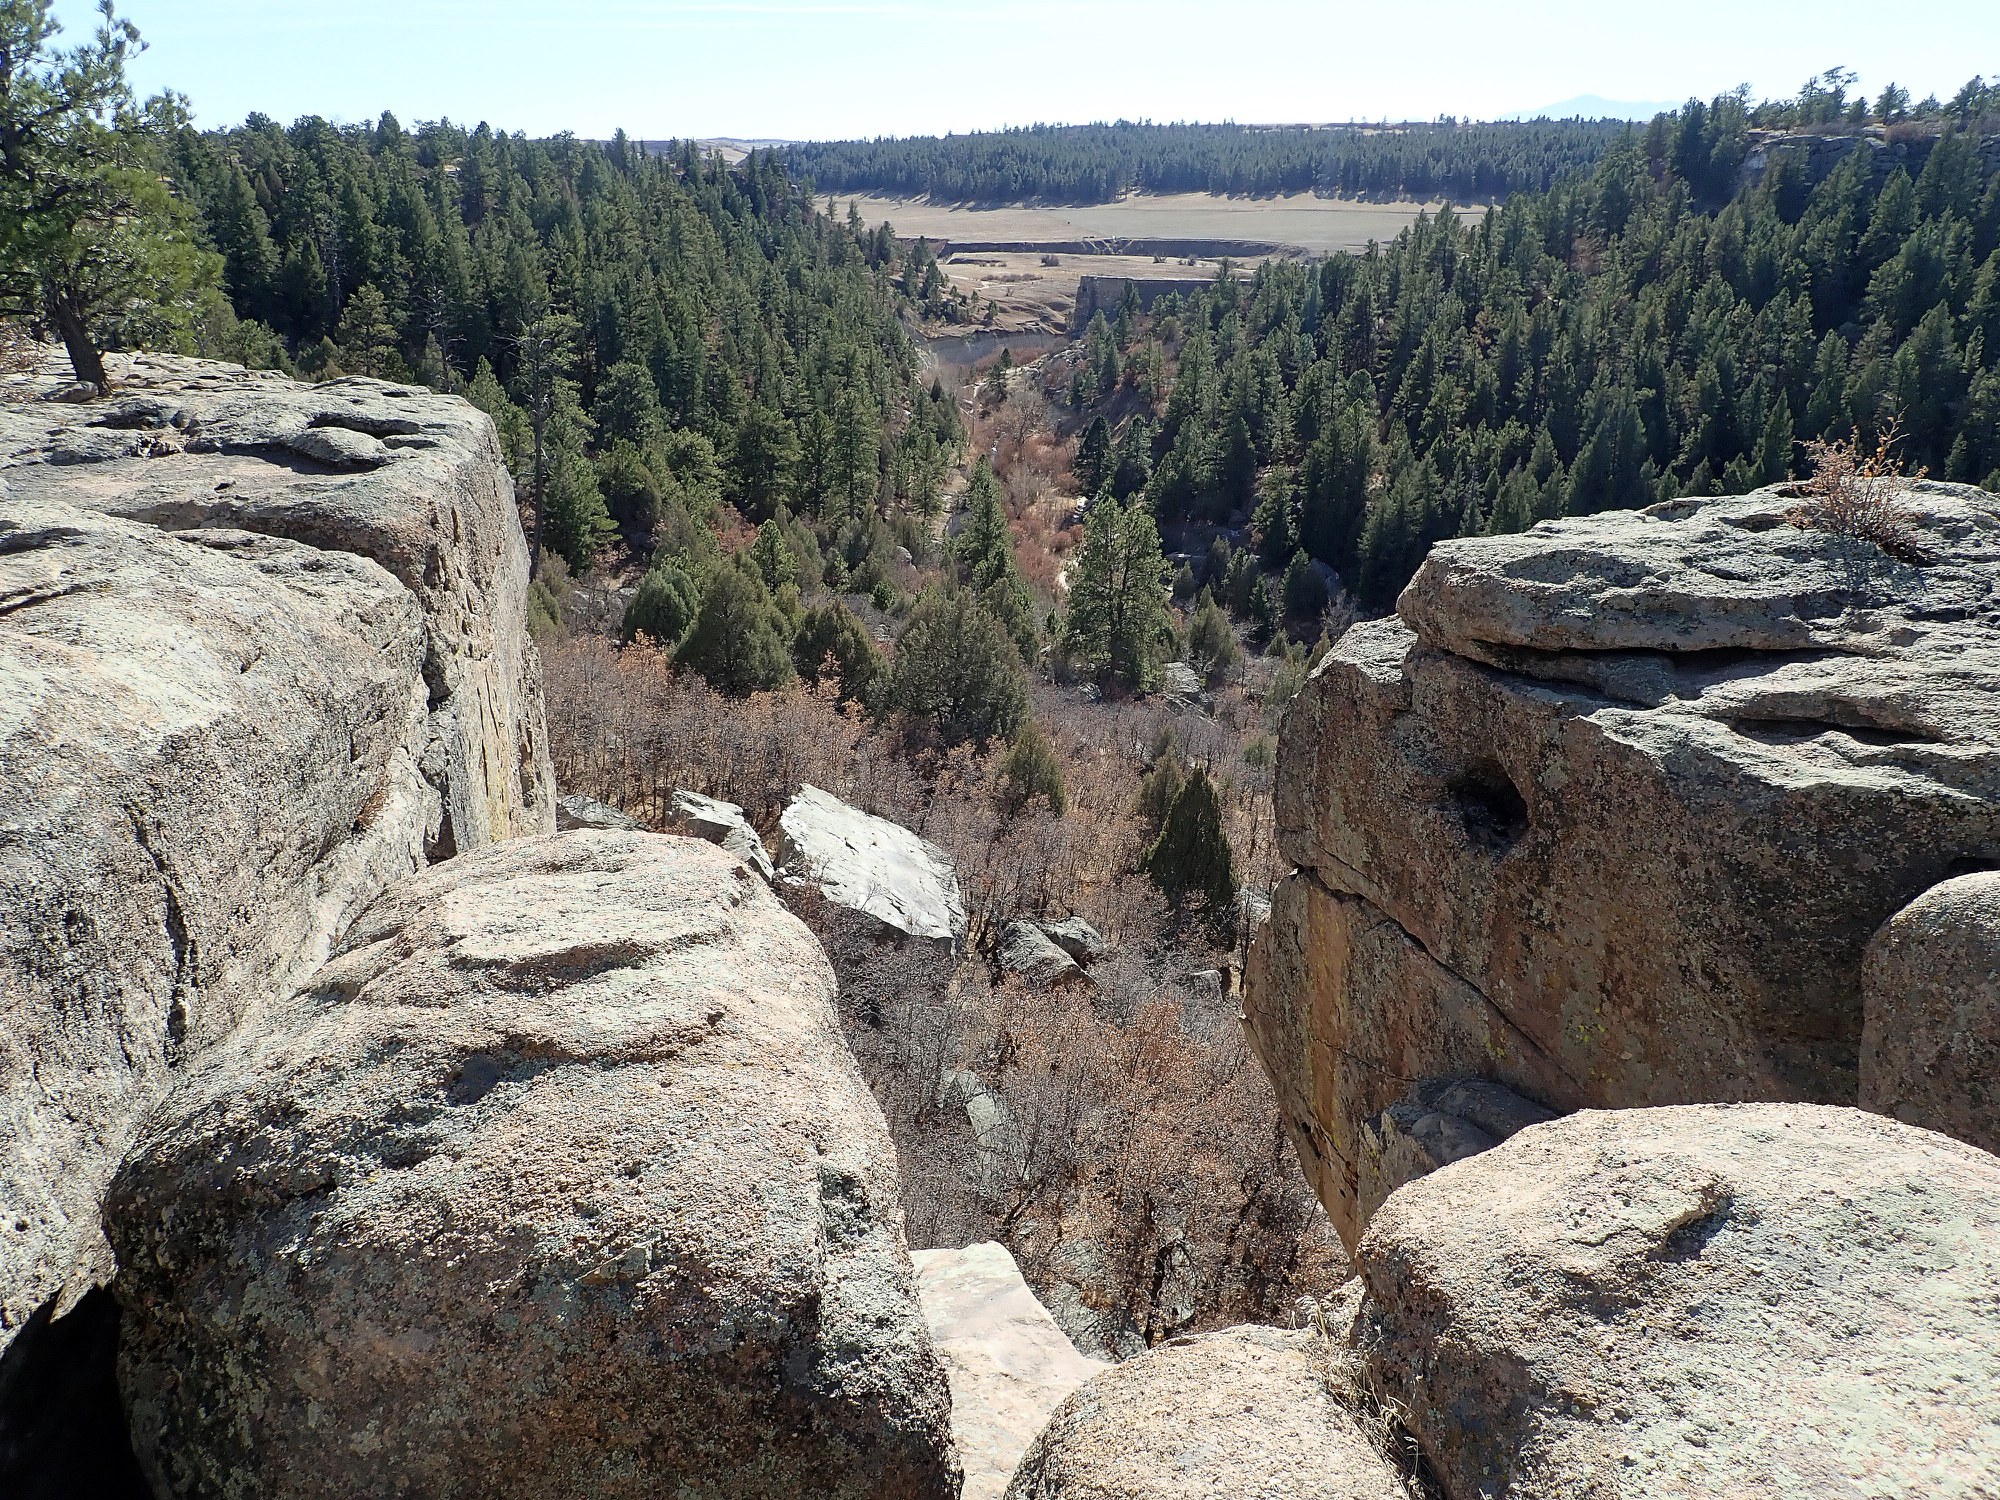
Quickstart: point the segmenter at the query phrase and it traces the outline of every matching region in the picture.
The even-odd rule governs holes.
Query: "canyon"
[[[461,400],[360,377],[313,386],[173,356],[129,356],[96,401],[45,365],[0,387],[0,977],[9,1023],[0,1044],[0,1481],[13,1493],[565,1495],[1195,1496],[1982,1495],[2000,1475],[2000,1165],[1991,1097],[2000,808],[2000,501],[1964,486],[1902,485],[1903,553],[1824,527],[1785,489],[1565,520],[1435,547],[1391,616],[1347,629],[1291,704],[1277,746],[1278,835],[1290,873],[1252,945],[1243,1013],[1307,1175],[1353,1258],[1354,1279],[1283,1327],[1172,1335],[1106,1370],[1076,1353],[997,1245],[909,1253],[897,1150],[841,1029],[837,972],[794,906],[807,882],[871,921],[870,944],[960,945],[967,913],[932,844],[806,787],[770,855],[735,805],[682,793],[683,838],[557,793],[528,604],[527,549],[493,423]],[[1079,994],[1095,934],[1054,924],[1012,936]]]

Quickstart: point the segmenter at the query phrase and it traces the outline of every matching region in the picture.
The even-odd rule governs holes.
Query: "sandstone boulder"
[[[1370,1446],[1352,1416],[1331,1394],[1325,1348],[1319,1333],[1244,1326],[1200,1337],[1179,1338],[1098,1375],[1067,1398],[1023,1458],[1006,1493],[1010,1500],[1372,1500],[1405,1500],[1396,1471]]]
[[[63,384],[52,369],[0,381],[0,990],[6,1015],[0,1041],[0,1351],[39,1309],[60,1313],[107,1273],[98,1202],[141,1111],[179,1066],[311,972],[349,921],[383,889],[433,859],[553,825],[538,661],[523,626],[528,558],[492,424],[464,402],[362,380],[313,387],[204,362],[142,356],[114,361],[122,389],[109,401],[75,404],[45,399]],[[379,466],[336,469],[306,456],[299,441],[337,428],[380,443]]]
[[[744,865],[701,843],[645,834],[574,832],[468,854],[401,885],[371,908],[311,984],[210,1054],[152,1114],[106,1206],[126,1319],[120,1372],[138,1455],[162,1495],[750,1496],[948,1497],[958,1492],[945,1379],[920,1315],[902,1233],[895,1159],[880,1112],[846,1050],[832,1003],[835,980],[816,942]]]
[[[715,844],[742,859],[767,881],[776,879],[775,867],[761,838],[740,806],[685,790],[676,790],[673,801],[673,812],[677,824],[690,834]]]
[[[1025,921],[1014,921],[1006,927],[997,956],[1001,970],[1034,989],[1045,990],[1067,985],[1090,984],[1089,978],[1073,957],[1035,924]]]
[[[1022,1455],[1066,1396],[1107,1366],[1080,1354],[1026,1284],[1006,1246],[989,1242],[958,1249],[919,1250],[912,1253],[923,1314],[947,1371],[952,1397],[952,1424],[965,1472],[964,1500],[1000,1500]]]
[[[1086,967],[1107,955],[1111,950],[1111,944],[1095,927],[1080,917],[1072,917],[1056,922],[1042,922],[1037,924],[1042,934],[1079,964]]]
[[[2000,1151],[2000,872],[1988,871],[1943,882],[1895,915],[1870,944],[1863,966],[1865,1022],[1860,1070],[1862,1106],[1943,1132],[1991,1151]]]
[[[866,814],[819,788],[806,784],[781,816],[780,863],[789,875],[814,885],[834,904],[865,914],[892,931],[911,937],[957,944],[966,936],[967,922],[958,879],[949,858],[940,849],[897,824]]]
[[[2000,1160],[1965,1144],[1852,1109],[1749,1104],[1583,1113],[1523,1130],[1508,1141],[1403,1188],[1377,1213],[1357,1253],[1366,1296],[1348,1338],[1377,1394],[1399,1408],[1448,1500],[1563,1500],[1866,1496],[1956,1500],[2000,1493]]]
[[[2000,498],[1958,486],[1913,485],[1905,498],[1928,561],[1916,568],[1857,540],[1790,524],[1797,500],[1778,491],[1542,524],[1521,535],[1447,542],[1434,549],[1390,620],[1354,626],[1316,670],[1284,722],[1276,788],[1280,845],[1293,866],[1251,955],[1245,1014],[1315,1187],[1350,1246],[1361,1230],[1362,1127],[1427,1079],[1482,1075],[1551,1110],[1732,1100],[1858,1101],[1864,1012],[1862,953],[1889,916],[1959,870],[2000,856]]]
[[[635,819],[604,802],[579,794],[571,794],[558,797],[556,809],[557,832],[584,829],[603,831],[641,831],[644,826]]]

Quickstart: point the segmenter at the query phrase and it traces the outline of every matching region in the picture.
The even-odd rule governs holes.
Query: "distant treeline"
[[[1632,127],[1619,121],[1539,121],[1523,123],[1308,127],[1128,123],[1035,127],[955,136],[805,144],[788,148],[787,165],[825,193],[867,192],[968,202],[1039,201],[1074,205],[1110,201],[1127,191],[1256,194],[1314,192],[1328,196],[1373,196],[1484,202],[1518,191],[1544,191],[1565,173],[1592,165]]]
[[[1480,123],[1447,119],[1429,123],[1287,127],[1116,122],[1076,126],[1036,126],[995,132],[802,144],[788,148],[787,165],[825,193],[867,192],[965,202],[1102,203],[1131,190],[1260,195],[1311,191],[1325,196],[1445,199],[1460,203],[1493,201],[1515,192],[1548,192],[1566,172],[1591,168],[1634,127],[1623,121],[1581,120]],[[1908,91],[1892,83],[1874,97],[1855,92],[1853,72],[1834,68],[1809,80],[1795,97],[1752,104],[1744,90],[1726,97],[1725,105],[1745,128],[1842,133],[1873,125],[1932,134],[1946,125],[1979,133],[2000,129],[2000,86],[1975,77],[1948,100],[1912,100]]]

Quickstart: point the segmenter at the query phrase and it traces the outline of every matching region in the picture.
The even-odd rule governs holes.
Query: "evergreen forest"
[[[1781,137],[1752,161],[1751,111],[1734,94],[1660,118],[1545,194],[1519,194],[1479,215],[1443,211],[1364,255],[1264,264],[1246,279],[1225,273],[1206,292],[1093,321],[1068,386],[1081,420],[1080,477],[1117,495],[1144,492],[1164,527],[1255,514],[1254,541],[1273,570],[1299,554],[1329,564],[1369,608],[1386,609],[1432,543],[1451,536],[1520,530],[1542,519],[1752,488],[1801,472],[1804,441],[1853,435],[1870,444],[1893,424],[1900,461],[1933,477],[2000,488],[2000,135],[1950,126],[1885,144],[1855,137],[1816,181],[1809,136]],[[1238,573],[1234,601],[1269,615],[1278,598],[1260,601]]]

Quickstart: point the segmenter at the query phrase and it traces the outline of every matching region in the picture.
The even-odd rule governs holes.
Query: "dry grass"
[[[1821,530],[1873,544],[1893,559],[1919,566],[1927,560],[1916,519],[1903,498],[1909,482],[1924,478],[1927,470],[1905,475],[1894,457],[1899,435],[1896,422],[1887,423],[1871,452],[1853,438],[1809,441],[1805,446],[1812,474],[1789,491],[1804,502],[1787,516],[1795,527]]]

